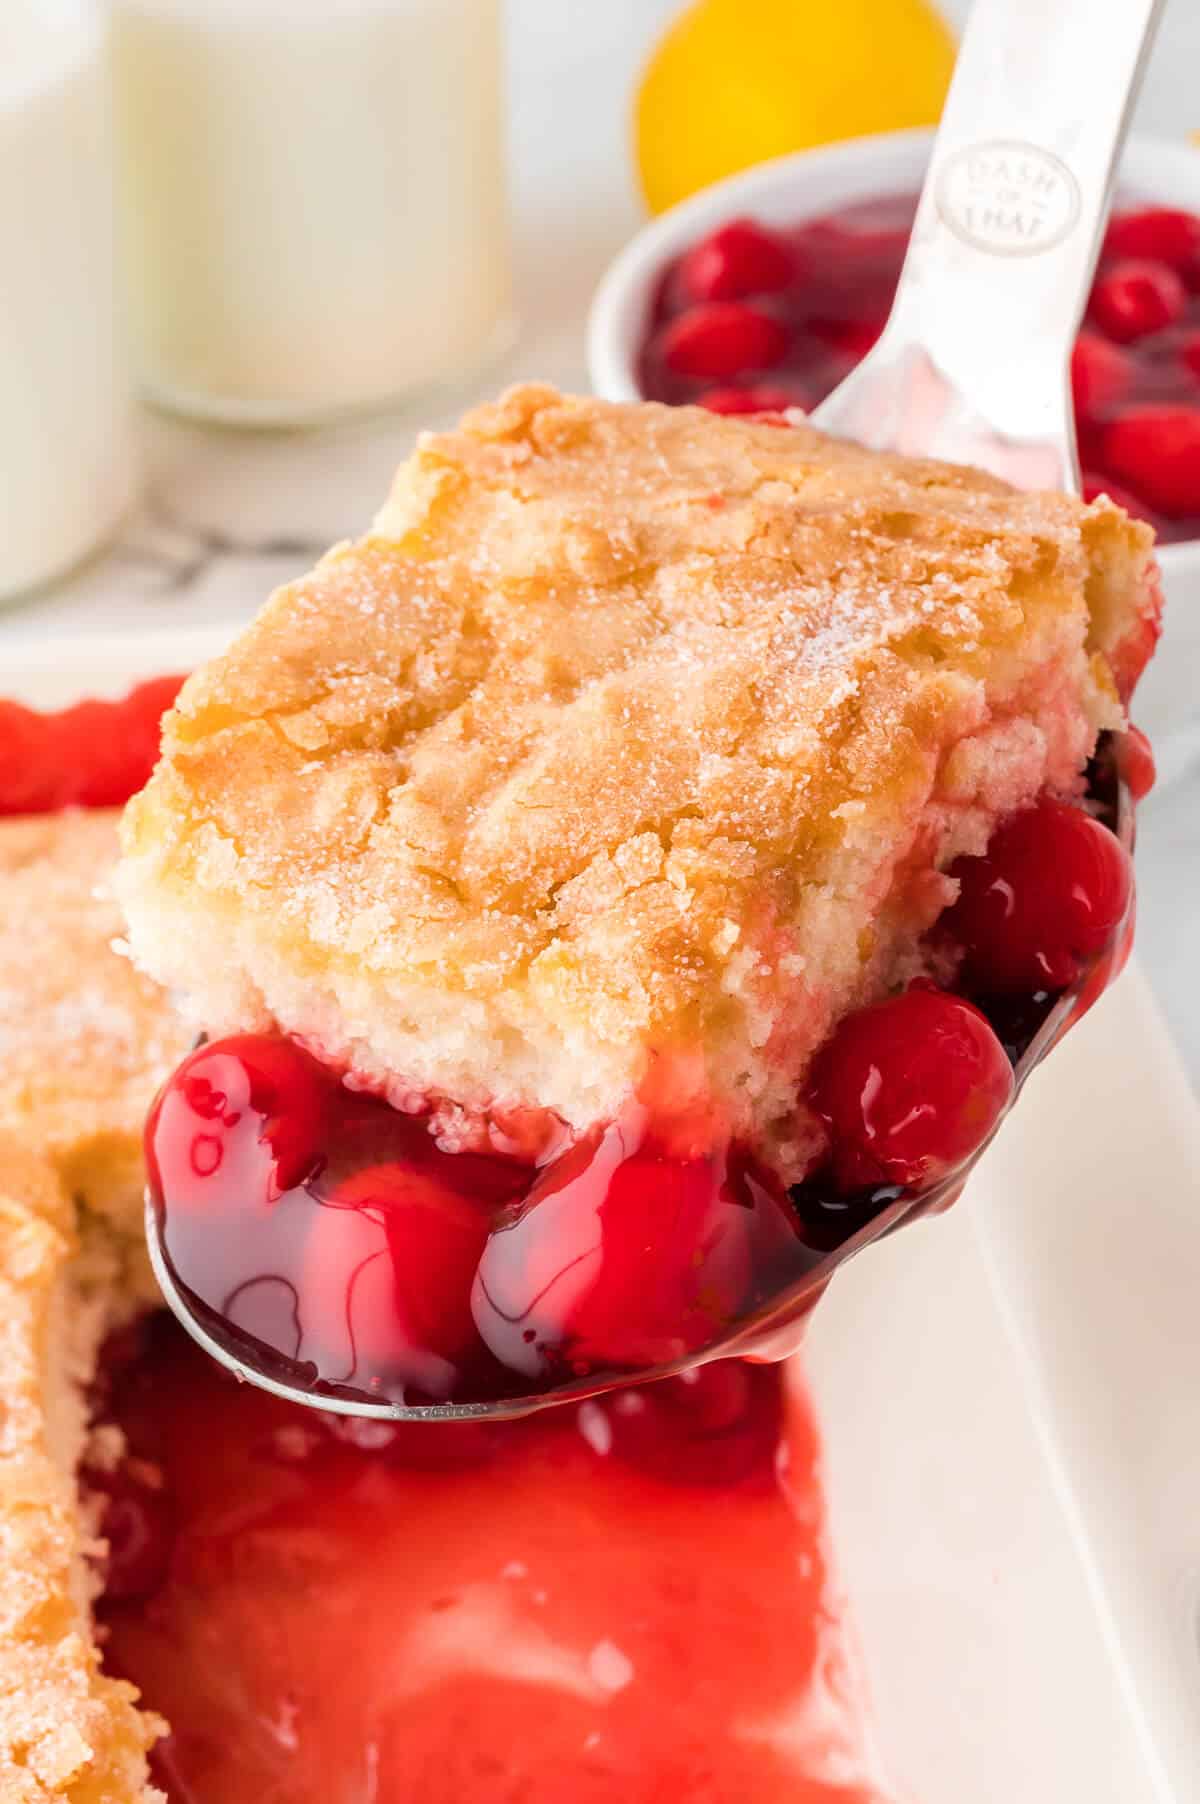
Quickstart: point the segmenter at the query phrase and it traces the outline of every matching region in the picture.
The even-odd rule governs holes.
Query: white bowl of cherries
[[[816,406],[873,344],[887,318],[933,136],[915,131],[864,138],[775,160],[708,188],[642,228],[611,266],[595,294],[589,321],[589,366],[595,392],[612,399],[649,398],[737,413]],[[1138,718],[1155,740],[1165,776],[1200,749],[1200,150],[1142,137],[1125,148],[1114,210],[1071,366],[1084,494],[1103,491],[1156,526],[1168,605],[1164,641],[1138,689]]]

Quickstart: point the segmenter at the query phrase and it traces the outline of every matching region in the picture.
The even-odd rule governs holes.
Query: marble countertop
[[[636,67],[676,0],[611,0],[587,9],[587,26],[558,0],[511,0],[510,23],[514,213],[520,333],[512,352],[466,388],[426,399],[420,410],[326,433],[257,434],[200,428],[147,412],[142,422],[146,477],[143,501],[113,544],[72,577],[21,606],[0,612],[0,671],[22,644],[100,631],[239,622],[252,613],[273,587],[304,569],[333,541],[362,531],[419,427],[447,425],[465,406],[516,379],[545,378],[569,390],[587,387],[582,323],[600,271],[638,223],[639,211],[629,167],[625,116]],[[1152,796],[1141,813],[1139,950],[1192,1072],[1200,1076],[1200,967],[1195,898],[1200,892],[1200,757]],[[563,152],[564,122],[579,155]]]

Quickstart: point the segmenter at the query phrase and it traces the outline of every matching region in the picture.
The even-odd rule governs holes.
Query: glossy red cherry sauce
[[[172,1804],[522,1804],[883,1804],[865,1755],[866,1736],[828,1571],[815,1429],[794,1372],[727,1361],[693,1375],[510,1423],[383,1425],[319,1416],[232,1381],[162,1316],[110,1367],[99,1415],[122,1426],[130,1451],[105,1528],[116,1535],[102,1615],[106,1669],[132,1679],[172,1726],[153,1767]]]
[[[1045,798],[1000,827],[985,855],[955,865],[961,898],[937,926],[938,963],[959,970],[956,993],[926,982],[844,1018],[814,1063],[803,1098],[808,1123],[824,1124],[827,1152],[807,1179],[788,1193],[750,1148],[721,1136],[706,1116],[674,1116],[640,1105],[542,1162],[442,1151],[421,1121],[351,1089],[296,1043],[282,1037],[238,1036],[198,1046],[165,1084],[147,1123],[147,1163],[169,1269],[204,1328],[246,1365],[317,1392],[418,1405],[501,1400],[660,1370],[721,1345],[894,1202],[926,1207],[991,1135],[1015,1092],[1014,1066],[1066,990],[1099,994],[1128,935],[1132,890],[1130,858],[1114,833],[1119,761],[1148,781],[1145,754],[1135,741],[1129,762],[1108,742],[1095,762],[1087,805]]]
[[[169,1265],[202,1323],[247,1363],[321,1391],[418,1404],[518,1396],[579,1378],[652,1369],[701,1350],[777,1289],[806,1259],[796,1216],[783,1189],[736,1145],[682,1146],[664,1122],[639,1109],[539,1168],[514,1159],[441,1151],[423,1123],[347,1086],[287,1038],[247,1035],[201,1045],[175,1071],[154,1105],[147,1127],[147,1165]]]
[[[173,702],[184,679],[177,675],[144,681],[119,700],[88,699],[56,712],[42,712],[0,697],[0,815],[51,812],[71,806],[99,808],[121,805],[148,780],[158,755],[161,716]]]
[[[647,397],[672,403],[697,402],[721,413],[777,412],[789,406],[814,407],[843,379],[879,337],[890,311],[916,205],[916,196],[894,196],[856,205],[785,230],[737,219],[700,240],[668,267],[660,283],[640,358],[640,384]],[[1150,205],[1121,209],[1110,223],[1072,364],[1072,384],[1085,497],[1105,492],[1129,511],[1149,519],[1165,542],[1200,537],[1200,216]]]

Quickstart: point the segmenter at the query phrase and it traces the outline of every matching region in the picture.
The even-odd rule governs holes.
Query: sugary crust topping
[[[124,925],[110,889],[117,848],[116,813],[100,812],[0,820],[0,1131],[8,1131],[46,1155],[60,1171],[68,1190],[125,1231],[140,1227],[142,1203],[141,1136],[145,1110],[158,1084],[186,1049],[187,1037],[162,992],[115,949]]]
[[[308,577],[280,591],[228,654],[191,678],[166,729],[166,760],[127,816],[122,889],[138,954],[158,976],[188,988],[212,1025],[276,1017],[379,1076],[466,1093],[583,1112],[601,1099],[553,1089],[547,1040],[559,1036],[560,1064],[634,1079],[646,1045],[738,1043],[728,1084],[762,1090],[753,1048],[794,1064],[861,984],[871,949],[852,946],[880,909],[908,910],[895,875],[979,838],[992,808],[1024,800],[1030,783],[1070,781],[1099,726],[1118,722],[1140,616],[1150,614],[1150,534],[1107,504],[1016,493],[981,473],[866,453],[814,432],[649,405],[617,406],[526,387],[469,416],[459,432],[423,438],[366,540],[335,548]],[[987,781],[987,744],[1029,727],[1023,776]],[[425,995],[477,1012],[475,1064],[428,1010]],[[956,832],[928,835],[929,807],[959,809]]]
[[[53,1170],[11,1135],[0,1135],[0,1799],[9,1804],[126,1804],[159,1796],[147,1788],[146,1751],[158,1731],[157,1722],[136,1709],[134,1687],[103,1675],[91,1632],[83,1557],[89,1538],[77,1499],[74,1470],[85,1434],[80,1382],[95,1351],[92,1343],[104,1319],[102,1290],[109,1274],[80,1264],[73,1208]]]
[[[83,1395],[102,1333],[148,1280],[140,1241],[143,1177],[140,1148],[143,1117],[156,1085],[186,1049],[186,1037],[159,990],[112,947],[123,926],[107,886],[117,850],[114,813],[0,821],[0,1804],[129,1804],[148,1797],[146,1755],[159,1724],[136,1708],[134,1688],[103,1675],[91,1628],[85,1552],[93,1538],[74,1478],[86,1430]]]

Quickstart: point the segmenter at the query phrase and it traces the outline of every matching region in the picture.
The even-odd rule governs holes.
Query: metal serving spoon
[[[975,0],[931,159],[892,313],[877,346],[813,417],[824,430],[877,448],[977,465],[1025,488],[1076,488],[1077,474],[1068,375],[1070,352],[1099,247],[1118,150],[1163,0]],[[152,1263],[167,1304],[200,1346],[239,1377],[296,1403],[343,1414],[394,1420],[465,1420],[513,1417],[639,1380],[664,1377],[716,1357],[778,1358],[795,1349],[806,1316],[841,1264],[910,1218],[948,1206],[984,1149],[925,1192],[879,1192],[830,1248],[807,1247],[782,1288],[702,1351],[652,1371],[592,1373],[543,1392],[473,1402],[411,1406],[305,1386],[280,1363],[272,1370],[248,1359],[248,1350],[198,1314],[170,1267],[158,1214],[147,1201],[146,1230]],[[1098,976],[1090,970],[1046,1012],[1016,1059],[1014,1096],[1093,994]],[[1127,849],[1132,849],[1132,807],[1114,771],[1107,780],[1110,821]]]

